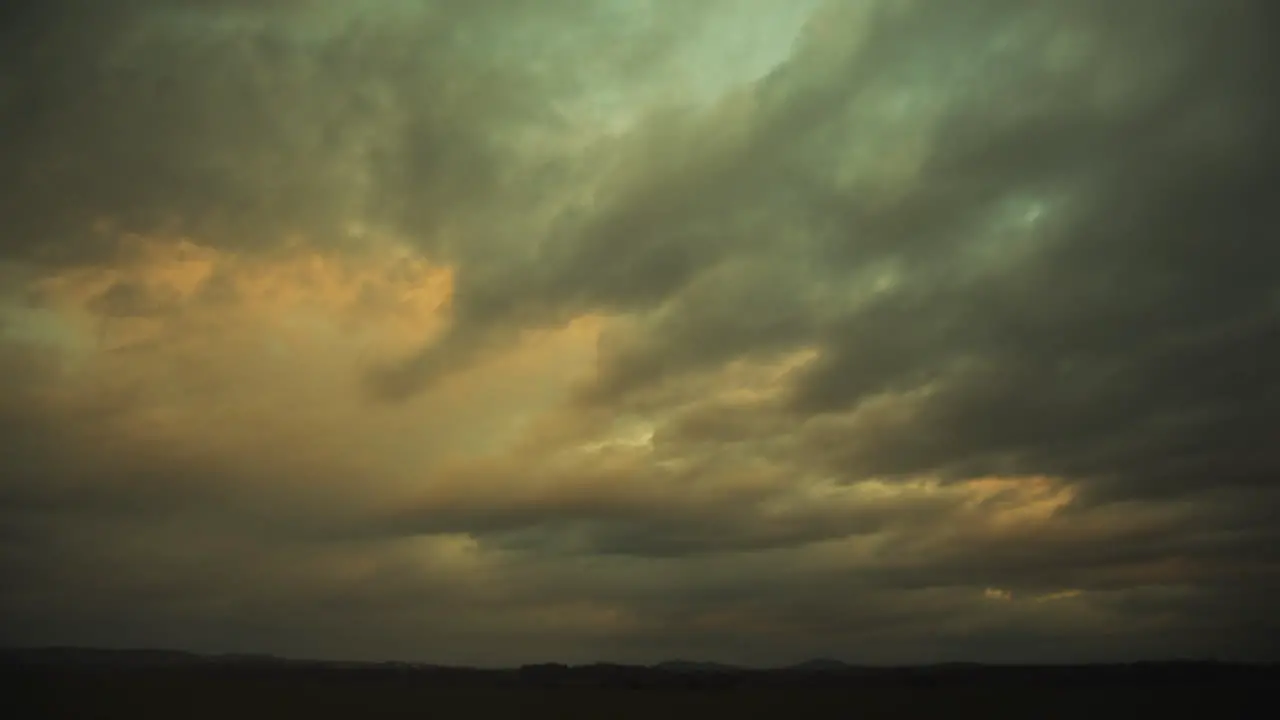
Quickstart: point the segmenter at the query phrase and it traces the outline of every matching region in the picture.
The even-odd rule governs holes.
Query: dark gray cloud
[[[60,0],[5,4],[0,21],[0,367],[0,640],[31,643],[184,644],[200,648],[487,662],[689,657],[772,663],[820,654],[874,661],[1100,659],[1174,655],[1267,656],[1280,632],[1266,611],[1277,592],[1280,322],[1277,95],[1270,84],[1272,5],[1261,0],[820,3],[784,58],[760,77],[726,79],[713,99],[673,87],[704,53],[745,14],[773,20],[785,3],[656,3],[646,25],[623,3]],[[443,311],[410,311],[413,279],[366,270],[375,235],[393,237],[413,259],[448,264],[452,288]],[[185,236],[218,259],[155,260],[138,251],[140,239]],[[378,325],[395,353],[357,348]],[[539,360],[539,332],[562,340]]]
[[[342,242],[352,222],[408,227],[425,247],[440,245],[437,231],[505,196],[511,162],[503,133],[554,121],[552,98],[575,81],[570,77],[539,78],[532,64],[568,50],[538,42],[537,25],[552,25],[567,12],[564,3],[511,3],[471,9],[458,3],[154,2],[139,0],[105,3],[60,0],[16,3],[7,12],[1,117],[8,159],[3,178],[6,257],[80,263],[109,250],[117,233],[180,232],[217,244],[251,249],[299,234],[314,242]],[[518,50],[527,57],[499,57]]]

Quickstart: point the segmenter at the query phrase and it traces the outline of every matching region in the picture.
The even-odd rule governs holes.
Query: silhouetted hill
[[[740,672],[744,669],[734,666],[720,663],[679,660],[663,661],[652,667],[656,669],[668,672],[685,673],[717,673]]]
[[[37,665],[148,667],[203,664],[210,661],[210,657],[183,651],[159,649],[107,649],[72,647],[44,647],[36,648],[0,649],[0,661]]]
[[[814,658],[789,667],[788,670],[800,672],[838,672],[850,670],[854,667],[842,661],[828,658]]]
[[[671,660],[654,666],[534,664],[515,669],[488,670],[397,662],[352,662],[284,659],[268,655],[206,655],[170,650],[106,650],[86,648],[40,648],[0,650],[3,675],[20,691],[13,701],[37,708],[17,715],[24,718],[259,717],[420,717],[456,713],[478,718],[523,716],[649,718],[656,712],[677,717],[804,717],[808,716],[921,717],[960,712],[1017,717],[1074,717],[1106,707],[1108,716],[1147,716],[1172,709],[1219,718],[1268,716],[1250,708],[1261,700],[1264,707],[1280,674],[1278,666],[1196,662],[1077,666],[992,666],[961,664],[895,668],[852,666],[837,660],[817,659],[776,670],[745,669],[716,663]]]
[[[1083,665],[987,665],[975,663],[950,663],[920,666],[886,667],[852,665],[836,659],[816,658],[778,669],[754,669],[707,661],[671,660],[648,666],[601,663],[574,666],[558,663],[529,664],[516,669],[483,669],[392,661],[381,662],[298,659],[255,653],[204,654],[169,649],[112,649],[62,646],[31,648],[0,648],[0,662],[10,666],[79,668],[109,667],[151,669],[228,667],[273,670],[304,670],[315,669],[408,671],[427,675],[441,673],[488,675],[517,675],[531,677],[603,676],[623,674],[651,677],[678,675],[736,675],[758,680],[773,677],[781,679],[807,675],[853,674],[876,678],[935,676],[940,677],[1154,678],[1267,673],[1276,672],[1277,664],[1246,664],[1189,660]]]

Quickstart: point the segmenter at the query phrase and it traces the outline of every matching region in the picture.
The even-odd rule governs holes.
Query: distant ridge
[[[849,670],[856,667],[839,660],[828,658],[815,658],[784,668],[788,670],[808,672],[829,672]]]
[[[653,666],[654,669],[669,672],[692,673],[714,673],[741,672],[743,668],[731,665],[712,662],[677,660],[663,661]]]
[[[1089,716],[1105,706],[1108,717],[1197,716],[1219,718],[1259,716],[1251,708],[1268,705],[1280,680],[1280,665],[1182,662],[1060,666],[994,666],[951,663],[908,667],[859,666],[823,657],[773,669],[746,668],[712,662],[673,660],[650,665],[540,663],[497,670],[394,662],[308,661],[256,654],[203,655],[174,650],[63,648],[0,649],[0,671],[18,691],[19,700],[6,696],[6,703],[44,708],[20,717],[137,717],[140,707],[146,716],[187,717],[195,701],[211,717],[256,717],[265,700],[282,717],[427,717],[439,711],[441,700],[459,700],[471,717],[510,717],[514,707],[541,707],[549,717],[748,717],[766,708],[771,716],[830,717],[833,699],[853,709],[892,709],[892,717],[933,717],[951,714],[1020,717],[1041,717],[1049,696],[1054,709],[1069,709],[1064,717]],[[1164,705],[1152,714],[1153,697]],[[675,709],[700,708],[692,715]]]
[[[285,658],[269,654],[255,653],[202,654],[178,650],[141,648],[137,649],[121,649],[54,646],[30,648],[0,648],[0,661],[25,665],[138,668],[232,666],[245,667],[322,666],[327,667],[379,667],[406,666],[406,663],[314,660]]]
[[[287,658],[263,653],[203,654],[180,650],[152,648],[122,649],[67,646],[0,648],[0,662],[27,666],[149,668],[178,667],[230,667],[237,668],[414,670],[428,672],[453,672],[491,674],[522,673],[539,676],[621,674],[698,675],[711,677],[728,675],[861,676],[886,676],[904,673],[946,676],[989,674],[1100,674],[1146,672],[1159,674],[1250,669],[1272,672],[1280,668],[1277,663],[1240,663],[1185,659],[1120,663],[1023,665],[952,662],[893,667],[850,664],[838,659],[818,657],[787,666],[768,668],[745,667],[716,662],[675,659],[647,665],[600,662],[578,665],[546,663],[504,668],[481,668],[398,661],[355,661]]]
[[[9,662],[43,665],[102,665],[147,667],[200,664],[209,661],[207,656],[185,651],[162,649],[108,649],[62,646],[31,648],[6,648],[0,651],[0,659]]]

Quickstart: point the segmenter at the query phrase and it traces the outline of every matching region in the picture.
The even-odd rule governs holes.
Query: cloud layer
[[[767,664],[820,655],[872,662],[1119,659],[1174,656],[1267,657],[1280,640],[1269,606],[1277,592],[1280,303],[1275,125],[1280,107],[1266,72],[1276,61],[1265,31],[1275,11],[1262,0],[1103,0],[578,2],[48,0],[6,5],[0,25],[0,373],[0,637],[6,642],[146,645],[490,664],[690,657]]]

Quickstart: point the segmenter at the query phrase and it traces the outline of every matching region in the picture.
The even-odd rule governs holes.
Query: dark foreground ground
[[[125,664],[5,661],[5,706],[19,708],[19,718],[492,718],[711,718],[930,718],[955,716],[1029,718],[1248,718],[1279,717],[1274,696],[1280,674],[1276,667],[1203,664],[1021,668],[959,666],[901,669],[836,668],[764,671],[540,666],[508,671],[480,671],[386,665],[352,666],[253,661]]]

